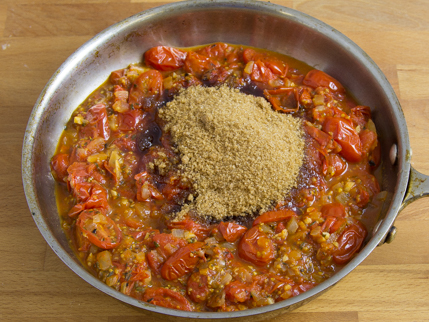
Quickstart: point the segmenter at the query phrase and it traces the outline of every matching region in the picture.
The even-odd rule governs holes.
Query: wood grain
[[[64,60],[86,41],[108,26],[136,13],[171,1],[116,0],[107,2],[102,0],[1,0],[0,7],[0,166],[1,211],[0,216],[0,321],[146,321],[156,321],[142,311],[119,302],[92,287],[67,268],[46,244],[33,221],[27,207],[21,181],[21,149],[25,128],[34,103],[47,81]],[[339,30],[355,42],[374,59],[391,83],[400,100],[408,126],[411,144],[413,150],[412,165],[421,172],[429,174],[429,142],[427,131],[429,120],[429,1],[377,0],[317,0],[281,0],[271,2],[293,8],[315,17]],[[360,321],[429,321],[429,200],[423,198],[409,206],[399,215],[395,225],[398,229],[397,239],[391,244],[379,247],[356,269],[333,288],[312,302],[292,312],[279,317],[276,321]]]

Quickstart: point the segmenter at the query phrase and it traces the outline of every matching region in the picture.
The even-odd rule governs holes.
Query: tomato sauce
[[[57,202],[62,226],[70,241],[71,246],[88,270],[109,286],[127,295],[152,304],[186,311],[233,311],[267,305],[290,298],[308,290],[335,274],[360,250],[368,234],[368,229],[362,222],[373,199],[381,190],[373,173],[380,163],[380,147],[369,107],[357,105],[337,80],[290,57],[249,47],[217,43],[212,45],[183,49],[158,46],[144,53],[143,62],[112,72],[108,80],[88,97],[75,111],[67,124],[51,162],[52,173],[57,182]],[[158,110],[182,89],[191,86],[217,86],[226,84],[248,94],[265,97],[279,113],[289,113],[303,120],[306,144],[304,162],[295,188],[269,211],[249,218],[229,218],[221,222],[203,220],[194,212],[178,222],[173,216],[192,195],[191,185],[180,177],[178,168],[180,157],[168,133],[163,132],[163,122],[158,116]]]

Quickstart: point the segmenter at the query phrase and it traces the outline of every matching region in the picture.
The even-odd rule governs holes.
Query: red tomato
[[[248,48],[243,51],[243,59],[246,64],[250,61],[255,61],[259,60],[263,62],[271,71],[273,73],[282,76],[280,77],[285,77],[287,73],[288,69],[288,65],[284,63],[275,57],[267,55],[268,54],[263,53],[259,53],[254,50],[250,48]]]
[[[144,301],[155,305],[173,309],[188,311],[193,311],[193,308],[189,302],[184,296],[177,292],[170,289],[162,288],[156,288],[152,287],[147,289],[142,299]]]
[[[295,212],[290,210],[284,209],[280,210],[269,211],[262,214],[254,220],[253,225],[254,226],[258,225],[262,223],[267,223],[281,221],[288,219],[292,217],[297,216]]]
[[[142,130],[144,126],[146,120],[145,119],[147,114],[141,110],[137,109],[135,110],[129,110],[123,113],[119,113],[118,116],[119,125],[118,126],[118,130],[123,131],[127,131]]]
[[[233,51],[233,47],[230,47],[228,44],[224,43],[216,43],[211,45],[210,45],[203,48],[199,51],[199,53],[205,56],[212,58],[214,58],[221,61],[225,60],[228,54],[229,53]]]
[[[335,92],[337,92],[344,93],[345,91],[344,87],[342,86],[340,82],[335,79],[322,71],[314,69],[314,70],[309,71],[306,75],[303,81],[303,85],[309,86],[313,88],[322,87],[326,87],[330,89]]]
[[[87,123],[83,126],[80,127],[79,132],[79,136],[82,138],[88,137],[93,139],[100,137],[104,139],[104,140],[108,140],[110,136],[110,130],[107,117],[107,113],[106,108],[104,104],[97,104],[90,108],[85,116],[85,120]]]
[[[330,152],[325,158],[323,166],[323,173],[325,176],[328,172],[328,167],[332,167],[333,173],[328,173],[333,176],[333,177],[342,175],[347,169],[347,164],[341,157],[336,154],[331,154]]]
[[[273,73],[267,66],[263,61],[258,60],[253,63],[252,69],[250,75],[251,80],[259,82],[267,83],[271,80],[277,79],[276,78],[276,77]]]
[[[230,222],[226,223],[227,222],[222,222],[218,225],[218,229],[227,242],[234,242],[242,236],[247,230],[247,228],[241,225],[234,223]]]
[[[207,276],[197,272],[192,274],[189,278],[187,282],[187,293],[191,299],[192,301],[200,303],[200,302],[204,302],[208,297],[209,293],[208,282]]]
[[[143,108],[147,105],[145,101],[146,98],[151,99],[158,98],[162,94],[163,88],[163,79],[162,75],[159,71],[153,70],[149,70],[149,71],[142,73],[134,82],[131,87],[128,102],[130,104],[130,108]]]
[[[323,206],[322,205],[321,212],[323,216],[338,217],[345,217],[346,215],[346,211],[345,207],[341,203],[335,202],[336,203],[328,204],[327,204]]]
[[[333,259],[336,263],[341,265],[347,263],[352,257],[360,248],[363,242],[367,235],[367,231],[365,227],[359,222],[350,226],[345,229],[345,230],[340,236],[337,241],[339,245],[337,249],[333,254]]]
[[[353,162],[357,162],[361,160],[362,154],[362,144],[359,136],[353,126],[352,122],[346,119],[339,117],[327,117],[323,125],[323,130],[327,133],[332,133],[334,139],[337,143],[341,145],[342,149],[339,154],[344,157],[348,161]]]
[[[260,231],[258,226],[254,226],[244,234],[238,245],[238,253],[240,257],[258,266],[264,266],[270,263],[274,258],[274,245],[271,239],[268,238],[265,233]]]
[[[84,236],[92,243],[98,247],[105,249],[111,249],[116,247],[120,244],[122,237],[122,232],[113,220],[106,216],[96,209],[92,209],[83,211],[79,216],[75,225],[79,226]]]
[[[362,143],[362,151],[364,155],[366,155],[370,153],[376,146],[378,142],[377,141],[377,135],[375,132],[365,129],[359,133],[359,136]]]
[[[69,160],[69,156],[68,154],[60,153],[51,158],[51,162],[50,164],[52,173],[55,179],[58,181],[64,182],[64,180],[68,175],[68,174],[67,170],[70,165]]]
[[[201,77],[203,73],[207,71],[215,68],[220,67],[220,63],[215,60],[211,58],[198,54],[194,52],[189,52],[187,57],[185,61],[184,68],[186,72],[194,75],[197,77]]]
[[[225,290],[225,294],[227,299],[234,302],[245,302],[245,301],[250,299],[251,295],[249,288],[247,285],[237,280],[226,285]]]
[[[304,125],[305,132],[310,135],[320,146],[320,148],[327,152],[330,151],[336,152],[340,151],[340,147],[336,141],[334,141],[333,137],[327,133],[323,131],[320,130],[314,126],[310,125],[306,122]]]
[[[366,124],[371,117],[371,111],[369,107],[367,106],[356,106],[352,108],[351,109],[350,114],[350,118],[353,122],[353,123],[362,127]]]
[[[162,277],[166,280],[174,280],[179,278],[192,271],[199,261],[200,257],[198,253],[205,244],[201,242],[197,242],[195,243],[189,244],[182,248],[178,250],[170,257],[167,260],[164,264],[161,269],[161,273]]]
[[[292,288],[292,295],[295,296],[296,296],[309,290],[315,286],[315,284],[306,282],[303,283],[298,285],[294,285]]]
[[[175,48],[164,46],[159,46],[149,49],[144,55],[145,63],[152,66],[156,69],[163,71],[172,71],[182,67],[187,56],[187,53],[181,50]]]
[[[186,230],[191,232],[197,236],[198,240],[202,241],[203,240],[208,236],[210,232],[210,228],[206,227],[201,224],[196,222],[189,218],[185,218],[184,220],[180,221],[172,221],[166,224],[169,229],[181,229]]]
[[[288,87],[277,88],[279,89],[269,90],[264,90],[264,95],[271,103],[274,110],[284,112],[286,113],[291,112],[295,112],[299,110],[299,93],[296,88]]]
[[[147,258],[149,265],[154,271],[158,273],[166,259],[170,256],[180,248],[185,246],[187,243],[184,239],[178,238],[170,234],[164,233],[158,234],[153,236],[153,246],[156,248],[147,254]]]

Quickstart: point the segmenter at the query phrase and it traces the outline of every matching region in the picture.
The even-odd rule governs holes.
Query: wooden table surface
[[[27,121],[35,101],[50,77],[65,59],[87,40],[110,25],[143,10],[163,4],[168,1],[111,0],[108,4],[101,0],[0,0],[0,7],[0,205],[0,321],[156,321],[142,311],[128,306],[104,294],[83,281],[60,261],[41,236],[28,210],[21,181],[21,148]],[[386,75],[396,91],[405,114],[413,150],[412,165],[421,172],[429,174],[429,139],[427,134],[429,119],[429,0],[342,0],[328,1],[286,0],[272,2],[299,10],[317,18],[334,27],[349,37],[374,59]],[[301,308],[280,317],[275,321],[429,321],[429,199],[421,199],[406,208],[398,217],[396,224],[399,232],[393,244],[380,246],[356,269],[328,292]]]

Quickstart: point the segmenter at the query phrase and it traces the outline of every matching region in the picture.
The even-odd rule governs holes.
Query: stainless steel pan
[[[370,254],[377,245],[392,240],[396,231],[393,226],[399,211],[412,201],[429,193],[428,177],[419,173],[410,166],[411,151],[406,123],[398,100],[392,88],[376,64],[352,41],[333,28],[305,14],[273,4],[253,1],[218,1],[198,0],[167,5],[142,12],[108,28],[80,47],[56,72],[49,81],[35,104],[27,126],[22,155],[22,171],[24,188],[31,213],[41,233],[54,251],[75,273],[100,290],[124,302],[162,317],[174,320],[187,320],[191,318],[212,320],[227,319],[237,320],[244,318],[255,321],[269,318],[298,307],[327,290],[349,273]],[[210,43],[217,41],[248,45],[272,50],[292,56],[328,73],[336,78],[353,93],[360,103],[373,107],[374,120],[378,130],[382,149],[382,190],[388,191],[390,198],[386,204],[380,221],[374,229],[372,237],[360,253],[336,275],[311,290],[296,297],[268,306],[239,312],[223,313],[204,313],[177,311],[144,303],[113,290],[86,271],[72,251],[60,226],[54,194],[54,181],[50,173],[49,164],[64,126],[74,109],[115,70],[141,60],[143,52],[152,46],[161,45],[185,47]]]

